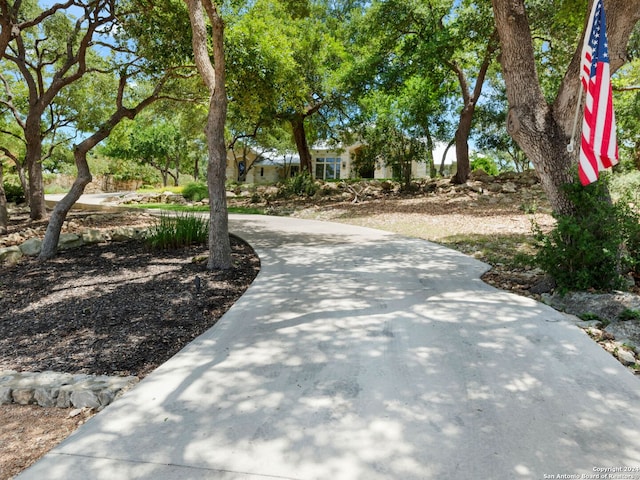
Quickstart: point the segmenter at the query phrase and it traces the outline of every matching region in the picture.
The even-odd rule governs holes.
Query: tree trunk
[[[26,146],[25,162],[28,173],[28,192],[24,192],[26,197],[28,194],[28,201],[30,209],[30,216],[31,220],[41,220],[47,217],[44,196],[44,186],[41,161],[42,147],[40,113],[38,110],[31,112],[26,122],[26,126],[24,130]]]
[[[25,168],[23,164],[16,162],[16,170],[25,198],[25,202],[28,206],[29,202],[29,183],[25,172]]]
[[[213,24],[213,33],[214,62],[216,69],[215,90],[211,98],[209,114],[205,131],[207,135],[209,150],[208,179],[208,185],[210,193],[210,216],[209,247],[210,253],[207,265],[208,270],[231,268],[231,252],[228,228],[228,216],[225,185],[226,179],[226,145],[224,137],[227,109],[227,99],[225,85],[224,41],[224,26],[221,18],[216,15],[211,20]]]
[[[433,154],[434,145],[433,143],[433,139],[428,129],[426,132],[427,148],[427,159],[430,178],[435,178],[437,174],[437,171],[435,166],[435,162]]]
[[[8,216],[7,203],[6,196],[3,184],[4,183],[3,172],[3,165],[1,160],[0,163],[0,234],[6,234],[7,230],[8,220]]]
[[[207,265],[208,270],[231,268],[231,252],[228,228],[228,218],[225,183],[226,167],[226,145],[224,139],[224,129],[226,120],[227,104],[225,85],[224,30],[224,24],[215,7],[210,0],[185,0],[188,9],[193,35],[193,47],[196,66],[211,95],[205,131],[209,153],[209,160],[207,168],[207,180],[210,196],[209,254]],[[207,31],[202,10],[203,5],[212,24],[213,65],[210,58],[207,47]]]
[[[300,171],[303,172],[312,173],[312,160],[305,132],[304,121],[305,117],[301,115],[296,115],[291,120],[293,135],[294,139],[300,159]]]
[[[501,58],[502,70],[505,81],[509,108],[507,127],[509,133],[534,165],[552,207],[556,213],[569,214],[573,213],[573,206],[562,191],[562,186],[574,180],[573,168],[577,161],[577,152],[569,153],[566,147],[570,140],[574,112],[580,86],[579,73],[582,41],[578,45],[553,105],[547,104],[541,89],[536,69],[532,38],[524,0],[492,0],[495,20],[501,43]],[[626,61],[626,47],[631,31],[640,18],[640,0],[605,0],[604,5],[609,16],[607,21],[609,46],[612,73]]]
[[[133,108],[127,108],[122,104],[124,95],[123,95],[127,79],[126,76],[122,76],[119,81],[117,108],[111,117],[95,132],[74,147],[74,158],[77,170],[77,177],[70,190],[55,207],[51,215],[38,259],[45,260],[53,258],[56,254],[61,229],[68,212],[81,196],[87,184],[91,182],[92,178],[87,160],[88,152],[108,136],[116,125],[125,118],[133,119],[139,112],[158,99],[158,94],[164,82],[162,80],[155,88],[153,93]]]
[[[445,149],[444,153],[443,153],[441,161],[439,170],[439,174],[444,177],[444,168],[447,154],[450,149],[455,143],[456,140],[455,137],[449,143]]]
[[[460,114],[458,128],[455,135],[456,151],[457,170],[455,175],[452,179],[452,183],[461,184],[465,183],[469,179],[470,169],[469,150],[468,141],[470,136],[475,109],[482,92],[485,78],[498,44],[498,33],[495,29],[488,41],[487,46],[482,63],[478,72],[473,91],[470,91],[467,79],[463,70],[453,61],[450,66],[458,77],[463,99],[463,108]]]
[[[471,130],[472,121],[475,108],[471,105],[464,108],[460,115],[459,124],[454,138],[456,147],[456,154],[457,170],[451,181],[453,184],[464,184],[468,179],[470,174],[470,170],[469,148],[468,141]]]
[[[56,255],[61,229],[68,213],[72,207],[82,195],[87,184],[91,182],[92,178],[86,157],[88,152],[93,145],[89,146],[84,142],[74,148],[74,157],[78,174],[69,192],[57,203],[50,216],[38,260],[47,260],[52,258]]]

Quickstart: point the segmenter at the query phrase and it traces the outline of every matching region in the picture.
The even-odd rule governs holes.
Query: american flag
[[[616,137],[616,127],[613,107],[609,57],[606,30],[605,13],[602,0],[595,0],[591,13],[582,51],[581,78],[582,85],[586,93],[579,164],[579,176],[582,184],[587,185],[598,179],[599,172],[618,163],[618,147]]]

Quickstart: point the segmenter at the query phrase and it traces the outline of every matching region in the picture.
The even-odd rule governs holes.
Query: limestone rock
[[[101,231],[96,229],[90,229],[82,234],[82,239],[85,244],[91,244],[102,243],[108,241],[109,237]]]
[[[591,314],[609,322],[617,322],[621,313],[627,309],[640,310],[639,296],[621,292],[601,294],[597,294],[586,292],[571,292],[563,296],[558,294],[543,296],[545,303],[547,303],[555,309],[578,316],[585,314]]]
[[[517,187],[514,183],[510,182],[506,182],[508,183],[503,184],[500,190],[504,193],[516,193],[517,191]]]
[[[90,390],[77,390],[72,392],[70,398],[72,405],[76,408],[96,408],[96,409],[100,407],[100,402],[97,395],[94,391]]]
[[[146,233],[146,229],[138,229],[130,227],[120,227],[111,232],[111,241],[126,241],[134,239],[140,239],[144,237]]]
[[[28,256],[36,256],[40,254],[42,244],[42,240],[38,238],[31,238],[22,243],[19,247],[23,255]]]
[[[17,246],[12,246],[8,247],[0,248],[0,263],[14,263],[18,261],[23,255],[19,247]]]
[[[60,389],[57,398],[56,403],[56,407],[61,408],[71,408],[71,397],[72,391],[70,386],[65,386]]]
[[[34,403],[34,390],[31,388],[15,388],[12,392],[13,401],[18,404],[23,405],[28,405]]]
[[[58,243],[58,248],[62,250],[74,248],[81,246],[83,243],[82,237],[78,235],[70,233],[61,233]]]
[[[631,320],[629,321],[620,321],[612,322],[604,329],[615,337],[617,341],[636,347],[640,347],[640,322]]]
[[[12,389],[9,387],[0,387],[0,405],[10,404],[13,403],[12,393]]]
[[[35,389],[34,395],[34,399],[37,404],[42,407],[54,407],[56,406],[59,389],[55,388],[52,389],[40,387],[40,388]]]
[[[540,280],[535,283],[529,290],[532,294],[540,294],[552,292],[556,288],[556,283],[551,276],[545,276]]]
[[[632,351],[622,348],[618,348],[616,352],[616,356],[620,361],[622,363],[627,366],[632,365],[636,363],[636,359],[634,354]]]

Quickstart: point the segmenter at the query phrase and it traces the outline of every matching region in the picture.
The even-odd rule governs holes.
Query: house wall
[[[283,170],[280,166],[268,163],[255,163],[257,155],[253,152],[249,152],[246,156],[246,164],[250,166],[246,176],[246,183],[264,184],[269,183],[275,183],[281,180],[281,176]],[[234,152],[227,152],[226,180],[230,180],[237,181],[239,176],[239,164],[242,159],[242,154],[237,151],[234,157]]]
[[[345,179],[355,177],[355,172],[352,171],[352,160],[357,149],[361,147],[360,142],[349,147],[343,151],[324,149],[312,149],[311,153],[313,161],[313,167],[314,179],[316,176],[316,167],[318,158],[340,158],[341,162],[340,177],[338,178]],[[374,179],[387,179],[393,177],[393,170],[391,166],[386,166],[381,162],[377,162],[374,174]],[[425,178],[429,176],[427,164],[423,162],[414,162],[412,166],[412,176],[416,178]]]
[[[324,164],[322,172],[326,172],[326,163],[321,159],[339,159],[339,179],[346,179],[355,177],[353,169],[353,158],[357,150],[362,147],[359,142],[342,150],[323,148],[312,148],[310,151],[312,159],[312,173],[314,178],[318,178],[319,171],[318,164]],[[249,170],[246,176],[246,183],[262,184],[267,183],[274,183],[284,180],[285,170],[283,166],[263,161],[254,165]],[[238,180],[238,162],[242,155],[237,154],[237,159],[229,152],[226,172],[228,180]],[[393,174],[392,167],[384,166],[381,162],[376,165],[373,178],[379,179],[392,178]],[[430,176],[425,163],[414,162],[412,166],[412,176],[416,178],[424,178]],[[256,158],[255,152],[248,155],[248,164]]]
[[[282,180],[281,175],[282,169],[274,165],[255,164],[248,172],[246,178],[246,183],[262,184],[271,183],[275,183]]]
[[[334,158],[338,158],[340,166],[340,173],[338,178],[343,179],[351,178],[352,174],[352,153],[357,146],[352,146],[347,149],[342,151],[325,149],[311,149],[310,151],[312,158],[312,167],[314,179],[317,175],[317,167],[319,159]]]

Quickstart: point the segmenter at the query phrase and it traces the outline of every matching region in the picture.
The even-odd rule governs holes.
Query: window
[[[340,170],[341,158],[325,158],[321,157],[316,159],[316,167],[315,176],[317,179],[321,179],[325,180],[330,179],[340,179]]]

